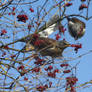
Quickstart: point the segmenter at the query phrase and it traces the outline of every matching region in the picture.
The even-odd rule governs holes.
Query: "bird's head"
[[[65,40],[63,40],[59,42],[59,45],[61,49],[66,49],[64,48],[70,47],[70,43]]]

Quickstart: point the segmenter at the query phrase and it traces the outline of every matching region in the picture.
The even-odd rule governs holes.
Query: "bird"
[[[61,23],[59,20],[60,19],[59,15],[56,14],[50,18],[48,22],[47,22],[38,29],[38,31],[41,37],[47,37],[60,28],[58,27],[63,25]]]
[[[55,15],[45,24],[47,25],[43,25],[43,26],[39,28],[37,33],[27,35],[27,36],[15,41],[8,44],[8,45],[13,44],[17,42],[23,42],[27,44],[21,49],[24,51],[32,51],[32,49],[35,49],[36,52],[41,54],[43,56],[48,56],[55,57],[62,56],[63,50],[68,47],[69,47],[70,44],[66,41],[65,40],[59,41],[49,38],[48,37],[49,35],[56,31],[59,27],[59,26],[63,26],[62,25],[60,22],[59,20],[58,22],[59,18],[60,20],[59,15]],[[49,30],[45,28],[48,28],[49,26]],[[45,33],[48,35],[43,34]]]
[[[28,49],[26,50],[30,51],[30,46],[33,46],[36,52],[41,54],[41,56],[49,56],[53,58],[55,58],[61,56],[62,56],[62,54],[64,50],[65,49],[70,46],[70,43],[65,40],[58,41],[51,38],[41,37],[40,38],[39,34],[34,34],[30,37],[32,37],[30,41],[26,43],[29,45],[26,45]]]
[[[74,17],[72,18],[67,17],[68,23],[68,29],[71,36],[76,40],[77,40],[82,37],[83,37],[83,36],[85,33],[85,27],[86,27],[85,23],[77,18]]]

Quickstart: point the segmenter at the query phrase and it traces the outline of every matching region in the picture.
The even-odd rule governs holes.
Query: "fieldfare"
[[[33,34],[30,38],[26,39],[28,40],[27,44],[29,44],[25,46],[27,46],[27,51],[30,51],[30,46],[33,46],[36,52],[40,53],[42,56],[51,56],[53,58],[57,57],[62,56],[62,54],[65,48],[69,47],[71,45],[66,41],[64,40],[58,41],[50,38],[40,37],[39,34]]]
[[[68,26],[69,32],[72,37],[74,37],[75,40],[77,40],[83,36],[85,32],[85,23],[77,18],[73,17],[74,18],[67,18],[68,20]]]

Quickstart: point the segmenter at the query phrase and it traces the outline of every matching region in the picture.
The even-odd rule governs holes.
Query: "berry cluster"
[[[1,36],[6,34],[7,32],[4,28],[2,31],[1,29],[1,35],[0,33]]]
[[[72,3],[66,3],[65,6],[68,7],[72,5]]]
[[[32,69],[32,73],[34,72],[38,73],[36,72],[40,72],[41,69],[38,67],[36,67]]]
[[[22,15],[18,15],[17,17],[19,22],[20,21],[26,23],[26,22],[28,19],[27,15],[23,14]]]
[[[61,37],[59,34],[56,34],[56,40],[59,40]]]
[[[59,26],[58,30],[59,28],[59,33],[63,33],[63,36],[64,34],[66,30],[67,29],[63,27],[65,26]]]
[[[78,49],[82,48],[82,44],[72,44],[71,47],[75,47],[75,49],[74,49],[76,52],[77,54],[78,50]]]
[[[88,8],[88,6],[84,4],[81,4],[79,8],[79,11],[85,9],[83,8]]]
[[[28,72],[23,65],[19,66],[17,69],[20,73],[21,77],[22,76]]]
[[[67,69],[69,65],[70,64],[61,64],[60,66],[65,68],[66,70],[63,71],[63,73],[70,73],[72,71],[68,69],[67,71]]]
[[[56,77],[56,73],[59,73],[59,70],[58,69],[55,69],[53,70],[53,66],[52,65],[49,65],[47,68],[45,68],[45,71],[47,71],[47,73],[49,77],[55,78]],[[52,70],[53,70],[53,71]]]
[[[9,12],[8,15],[15,15],[16,14],[15,11],[16,8],[14,7],[12,7],[12,12]]]
[[[44,59],[40,59],[39,57],[35,59],[37,60],[34,62],[34,64],[39,65],[43,65],[43,64],[45,60]]]
[[[3,58],[6,54],[6,52],[3,52],[2,56]]]
[[[56,77],[56,73],[52,72],[48,72],[48,76],[54,78]]]
[[[46,85],[38,86],[36,89],[40,92],[41,92],[45,91],[48,87],[48,85],[44,84]]]
[[[43,92],[46,91],[47,88],[51,88],[52,84],[52,82],[50,80],[49,83],[44,85],[37,86],[36,88],[39,92]]]
[[[37,34],[33,34],[32,39],[33,37],[33,42],[34,46],[39,46],[43,44],[44,42],[44,40],[40,40],[39,37],[41,35]]]
[[[70,89],[71,87],[70,92],[76,92],[74,86],[78,80],[76,77],[66,77],[66,89],[67,91],[70,86]]]

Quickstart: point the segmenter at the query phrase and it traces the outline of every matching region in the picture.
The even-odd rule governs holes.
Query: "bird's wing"
[[[55,31],[56,31],[57,27],[57,24],[54,24],[50,26],[44,30],[40,32],[39,33],[41,37],[46,37],[46,38],[50,35]]]
[[[42,40],[44,42],[40,44],[40,48],[46,48],[44,47],[51,48],[56,42],[56,40],[48,38],[40,37],[39,36],[38,40]]]
[[[39,31],[43,31],[44,30],[50,26],[56,23],[57,21],[58,19],[59,21],[59,15],[54,15],[49,21],[39,28]]]
[[[39,30],[38,30],[41,37],[47,37],[53,33],[54,32],[55,32],[59,25],[58,23],[59,17],[59,15],[54,15],[49,21],[39,28]]]

